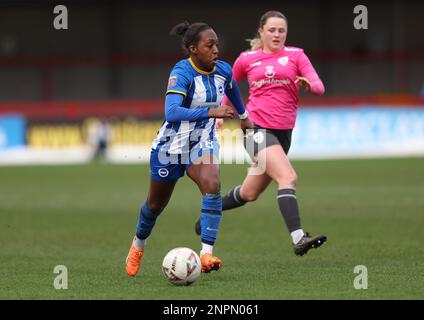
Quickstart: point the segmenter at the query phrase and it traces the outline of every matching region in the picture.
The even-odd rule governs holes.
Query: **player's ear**
[[[192,53],[196,54],[197,52],[197,46],[193,45],[190,45],[189,48],[190,53]]]
[[[264,28],[259,28],[257,32],[258,35],[261,36],[264,30],[262,29]]]

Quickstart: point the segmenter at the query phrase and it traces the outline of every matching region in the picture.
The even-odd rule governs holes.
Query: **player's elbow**
[[[175,106],[171,105],[171,106],[165,109],[165,121],[170,122],[174,122],[179,121],[176,110]]]
[[[165,114],[165,121],[169,122],[173,122],[177,121],[176,117],[171,113],[167,112]]]
[[[316,83],[312,88],[311,92],[312,94],[321,96],[322,95],[325,93],[325,88],[322,82],[318,83]]]

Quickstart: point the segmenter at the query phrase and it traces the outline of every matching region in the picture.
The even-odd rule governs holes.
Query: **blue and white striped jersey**
[[[168,86],[166,94],[175,93],[183,95],[184,97],[181,107],[192,109],[198,109],[217,108],[220,104],[226,90],[232,88],[232,69],[230,65],[224,61],[218,60],[214,68],[211,72],[206,72],[196,67],[190,58],[179,61],[172,70],[168,82]],[[152,149],[164,151],[170,154],[182,154],[190,151],[192,147],[200,142],[209,143],[216,141],[215,126],[215,118],[201,117],[201,120],[191,121],[186,120],[174,122],[165,121],[158,132],[157,136],[152,145]]]

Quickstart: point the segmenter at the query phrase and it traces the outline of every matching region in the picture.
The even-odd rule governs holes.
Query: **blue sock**
[[[149,209],[147,205],[147,201],[145,201],[142,206],[140,212],[139,218],[137,223],[136,232],[136,237],[142,240],[146,239],[151,233],[154,226],[157,218],[162,211],[158,212],[153,212]]]
[[[220,222],[222,215],[222,200],[220,194],[208,194],[202,196],[201,224],[201,242],[211,245],[215,245],[214,244],[216,240]]]

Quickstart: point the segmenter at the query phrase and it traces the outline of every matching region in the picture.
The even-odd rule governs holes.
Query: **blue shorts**
[[[162,150],[152,149],[150,157],[150,173],[152,180],[163,182],[176,180],[182,177],[194,161],[203,155],[208,154],[213,154],[219,160],[219,144],[217,140],[213,141],[204,141],[193,146],[188,153],[180,154],[170,154],[167,152]]]

